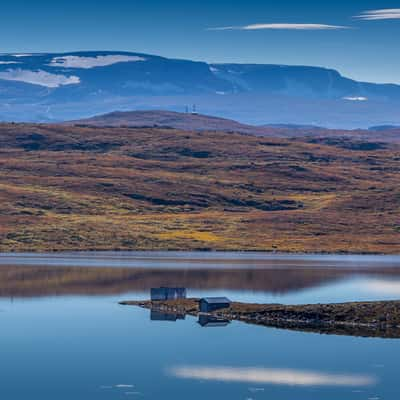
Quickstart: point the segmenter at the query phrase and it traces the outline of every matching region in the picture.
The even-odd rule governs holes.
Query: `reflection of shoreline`
[[[259,292],[286,293],[324,285],[360,274],[382,278],[400,277],[400,268],[354,269],[340,268],[331,269],[303,268],[281,269],[185,269],[116,268],[29,266],[0,266],[0,297],[33,297],[57,295],[106,295],[148,291],[151,287],[168,286],[180,286],[195,290],[238,290]]]

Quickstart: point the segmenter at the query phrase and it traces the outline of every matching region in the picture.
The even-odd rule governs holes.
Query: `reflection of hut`
[[[230,324],[230,321],[225,319],[220,319],[212,316],[206,315],[200,315],[199,318],[198,323],[203,327],[224,327]]]
[[[175,288],[165,287],[162,287],[158,288],[152,288],[151,291],[151,300],[153,301],[174,300],[181,299],[185,299],[186,297],[186,288]]]
[[[178,320],[184,320],[185,318],[185,314],[171,313],[167,313],[161,312],[157,310],[151,310],[150,319],[153,321],[166,321],[175,322]]]
[[[199,306],[200,312],[210,312],[221,309],[228,308],[230,307],[231,303],[231,302],[228,298],[224,297],[208,297],[206,298],[202,298],[199,302]]]

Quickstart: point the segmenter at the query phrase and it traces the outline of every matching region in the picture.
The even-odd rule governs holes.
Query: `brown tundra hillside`
[[[400,148],[394,143],[365,142],[347,137],[290,139],[269,137],[257,137],[238,133],[181,131],[172,129],[134,128],[104,128],[69,126],[19,124],[1,124],[0,129],[0,251],[170,249],[258,250],[304,252],[359,252],[400,253]]]

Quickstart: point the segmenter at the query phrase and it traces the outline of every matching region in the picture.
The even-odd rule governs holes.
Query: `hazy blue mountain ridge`
[[[179,112],[195,103],[203,112],[255,124],[273,124],[280,123],[348,127],[399,124],[400,120],[397,110],[400,103],[400,85],[358,82],[344,77],[334,70],[319,67],[245,64],[210,64],[186,60],[179,60],[138,53],[101,51],[103,52],[84,52],[36,54],[0,54],[0,119],[20,121],[52,121],[82,118],[116,110],[166,109]]]

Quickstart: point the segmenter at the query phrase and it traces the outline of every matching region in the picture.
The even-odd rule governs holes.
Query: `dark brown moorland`
[[[178,249],[249,250],[293,252],[331,252],[400,253],[400,148],[395,143],[363,142],[359,139],[318,137],[286,138],[262,137],[226,132],[197,132],[149,128],[104,128],[69,126],[18,124],[0,124],[0,251]]]

